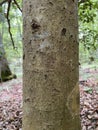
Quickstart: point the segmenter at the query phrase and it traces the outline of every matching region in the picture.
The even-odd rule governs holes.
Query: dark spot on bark
[[[71,16],[73,13],[71,10],[70,12]],[[70,20],[70,19],[69,18],[69,20]]]
[[[40,26],[36,20],[32,20],[31,25],[33,31],[37,31],[40,27]]]
[[[53,88],[53,91],[57,93],[58,93],[60,92],[61,91],[55,88]]]
[[[30,13],[32,9],[32,5],[30,3],[29,13]]]
[[[79,67],[81,64],[79,61],[78,63]]]
[[[73,0],[72,0],[73,2],[75,1]]]
[[[58,42],[61,43],[61,41]]]
[[[74,35],[70,35],[71,39],[73,36]]]
[[[30,3],[30,8],[32,8],[32,5]]]
[[[48,76],[47,75],[47,74],[44,75],[45,77],[46,80]]]
[[[72,42],[77,42],[75,40]]]
[[[72,68],[72,71],[74,71],[74,68]]]
[[[63,11],[64,10],[67,8],[63,7]]]
[[[63,36],[66,36],[66,28],[63,28],[61,32],[62,37]]]
[[[43,42],[45,39],[42,39]]]
[[[36,56],[34,54],[33,58],[34,60]]]
[[[24,102],[30,102],[30,98],[26,98],[25,100],[24,98]]]
[[[48,3],[52,6],[53,6],[53,3],[51,2]]]
[[[23,59],[25,59],[25,54],[23,54]]]

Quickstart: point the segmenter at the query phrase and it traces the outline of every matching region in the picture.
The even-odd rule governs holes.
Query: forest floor
[[[3,83],[0,84],[0,130],[22,130],[22,78],[19,78]],[[80,68],[80,105],[80,113],[82,130],[98,130],[98,70],[94,69],[96,68],[90,69]]]

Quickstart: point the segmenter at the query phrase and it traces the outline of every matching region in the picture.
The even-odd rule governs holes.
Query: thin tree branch
[[[15,48],[15,46],[13,38],[11,31],[11,26],[9,16],[10,9],[12,0],[8,0],[8,5],[7,14],[6,18],[7,18],[8,25],[8,29],[12,43],[14,50]]]
[[[0,2],[0,6],[1,6],[5,3],[9,1],[7,0],[2,0],[4,1]]]
[[[8,4],[7,12],[6,17],[8,24],[8,29],[12,43],[14,50],[16,48],[14,43],[13,36],[11,32],[11,27],[9,15],[10,10],[12,1],[14,1],[14,3],[21,12],[22,12],[22,10],[16,0],[2,0],[4,1],[0,2],[0,6],[1,6],[7,2]]]
[[[14,0],[14,3],[21,12],[22,12],[22,10],[16,0]]]

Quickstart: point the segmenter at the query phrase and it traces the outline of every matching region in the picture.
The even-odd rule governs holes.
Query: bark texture
[[[9,67],[8,62],[6,58],[4,49],[2,41],[2,38],[0,34],[0,82],[10,80],[17,77],[15,76],[17,75],[12,74],[12,73]]]
[[[78,64],[78,39],[77,4],[77,0],[23,0],[23,36],[24,34],[23,41],[24,50],[23,59],[23,116],[23,130],[81,130],[80,124],[79,111],[79,94],[78,79],[79,75]]]

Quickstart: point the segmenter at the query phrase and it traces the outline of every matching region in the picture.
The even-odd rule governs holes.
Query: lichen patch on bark
[[[66,104],[73,118],[77,115],[79,114],[79,88],[78,83],[77,83],[70,93],[67,99],[67,103]],[[77,110],[77,108],[78,108],[78,109]]]

